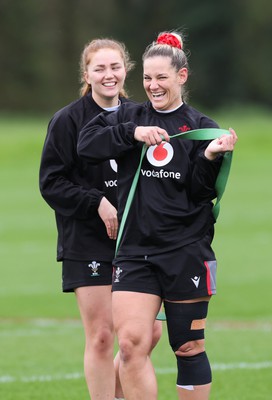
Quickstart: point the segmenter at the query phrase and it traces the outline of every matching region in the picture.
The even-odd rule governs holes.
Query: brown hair
[[[113,39],[101,38],[103,39],[95,39],[90,42],[86,44],[81,55],[80,64],[80,83],[81,81],[80,95],[84,96],[91,92],[91,86],[86,82],[84,78],[84,74],[91,59],[91,55],[101,49],[111,49],[119,51],[124,63],[126,71],[128,72],[134,68],[134,62],[130,60],[129,54],[124,44],[123,43]],[[120,95],[127,98],[127,94],[124,88],[120,91]]]

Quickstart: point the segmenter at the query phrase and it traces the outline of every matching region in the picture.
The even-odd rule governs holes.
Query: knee
[[[195,340],[189,341],[183,344],[175,351],[175,355],[178,356],[183,357],[183,356],[187,357],[194,356],[205,351],[205,340],[203,339],[199,339],[201,340]]]
[[[208,306],[208,302],[185,303],[165,303],[165,308],[167,319],[167,323],[169,339],[170,344],[174,352],[179,352],[182,354],[176,354],[181,356],[185,355],[188,356],[200,353],[204,351],[204,332]]]
[[[133,351],[133,343],[131,340],[127,339],[123,339],[119,341],[119,347],[120,357],[120,361],[124,363],[129,361],[131,359]]]
[[[205,385],[211,383],[212,379],[211,369],[209,361],[205,351],[203,352],[188,356],[177,356],[177,366],[178,370],[177,379],[177,386],[194,386]]]
[[[130,361],[133,359],[135,354],[137,354],[139,346],[140,340],[140,339],[133,335],[127,335],[120,338],[119,339],[119,340],[120,362],[126,363]]]
[[[162,322],[158,320],[156,320],[154,324],[153,330],[152,339],[151,349],[153,349],[156,345],[160,339],[162,334]]]
[[[97,353],[101,354],[102,355],[109,352],[109,351],[113,351],[114,339],[114,332],[108,327],[104,327],[100,329],[99,329],[94,333],[92,333],[86,341],[86,346]]]
[[[120,356],[120,360],[122,363],[133,362],[133,361],[137,362],[141,359],[147,357],[150,351],[151,338],[151,334],[149,335],[146,333],[144,336],[142,331],[133,330],[135,331],[128,330],[130,331],[123,332],[118,334],[118,340]]]

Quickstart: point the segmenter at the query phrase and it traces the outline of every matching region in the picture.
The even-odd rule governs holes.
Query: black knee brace
[[[178,303],[164,302],[169,340],[171,346],[174,352],[181,346],[187,342],[202,339],[204,339],[204,321],[207,315],[208,307],[208,302],[202,301],[203,302],[187,303]],[[200,385],[211,383],[211,370],[208,358],[205,352],[203,352],[192,356],[183,357],[179,356],[176,356],[178,369],[177,386]]]
[[[204,321],[201,321],[206,318],[208,309],[208,302],[206,301],[191,303],[174,303],[165,301],[164,304],[168,331],[169,341],[172,348],[174,352],[182,345],[187,342],[200,339],[204,339]]]
[[[206,384],[211,383],[212,377],[210,365],[206,352],[202,352],[194,356],[188,357],[182,357],[176,356],[177,360],[178,373],[177,378],[177,385],[179,386],[198,385],[202,385]]]

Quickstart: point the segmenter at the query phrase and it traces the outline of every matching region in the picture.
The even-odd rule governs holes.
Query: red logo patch
[[[186,125],[184,125],[178,128],[181,132],[186,132],[191,130],[191,128]]]

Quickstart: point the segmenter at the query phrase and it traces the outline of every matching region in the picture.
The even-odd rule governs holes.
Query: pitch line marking
[[[70,380],[83,379],[85,374],[78,372],[73,373],[62,374],[52,375],[38,375],[18,377],[7,375],[0,376],[0,384],[19,382],[25,383],[38,382],[45,382],[63,380]],[[218,363],[212,364],[212,371],[221,371],[241,369],[246,370],[259,370],[263,369],[272,368],[272,361],[264,361],[262,362],[250,363],[246,362],[234,363]],[[176,368],[170,368],[155,368],[156,373],[157,375],[176,374]]]
[[[74,329],[78,329],[82,330],[82,324],[80,320],[76,319],[56,320],[58,319],[46,319],[40,318],[27,320],[25,321],[18,318],[18,323],[20,322],[21,326],[19,329],[15,329],[12,325],[17,320],[7,319],[0,319],[1,326],[0,337],[21,336],[39,336],[51,334],[58,334],[69,333],[67,326],[69,330]],[[272,332],[272,321],[267,322],[251,321],[246,322],[232,321],[225,321],[209,322],[208,320],[208,328],[207,332],[220,331],[234,331],[241,332],[245,330],[258,331],[256,332],[268,333]]]

